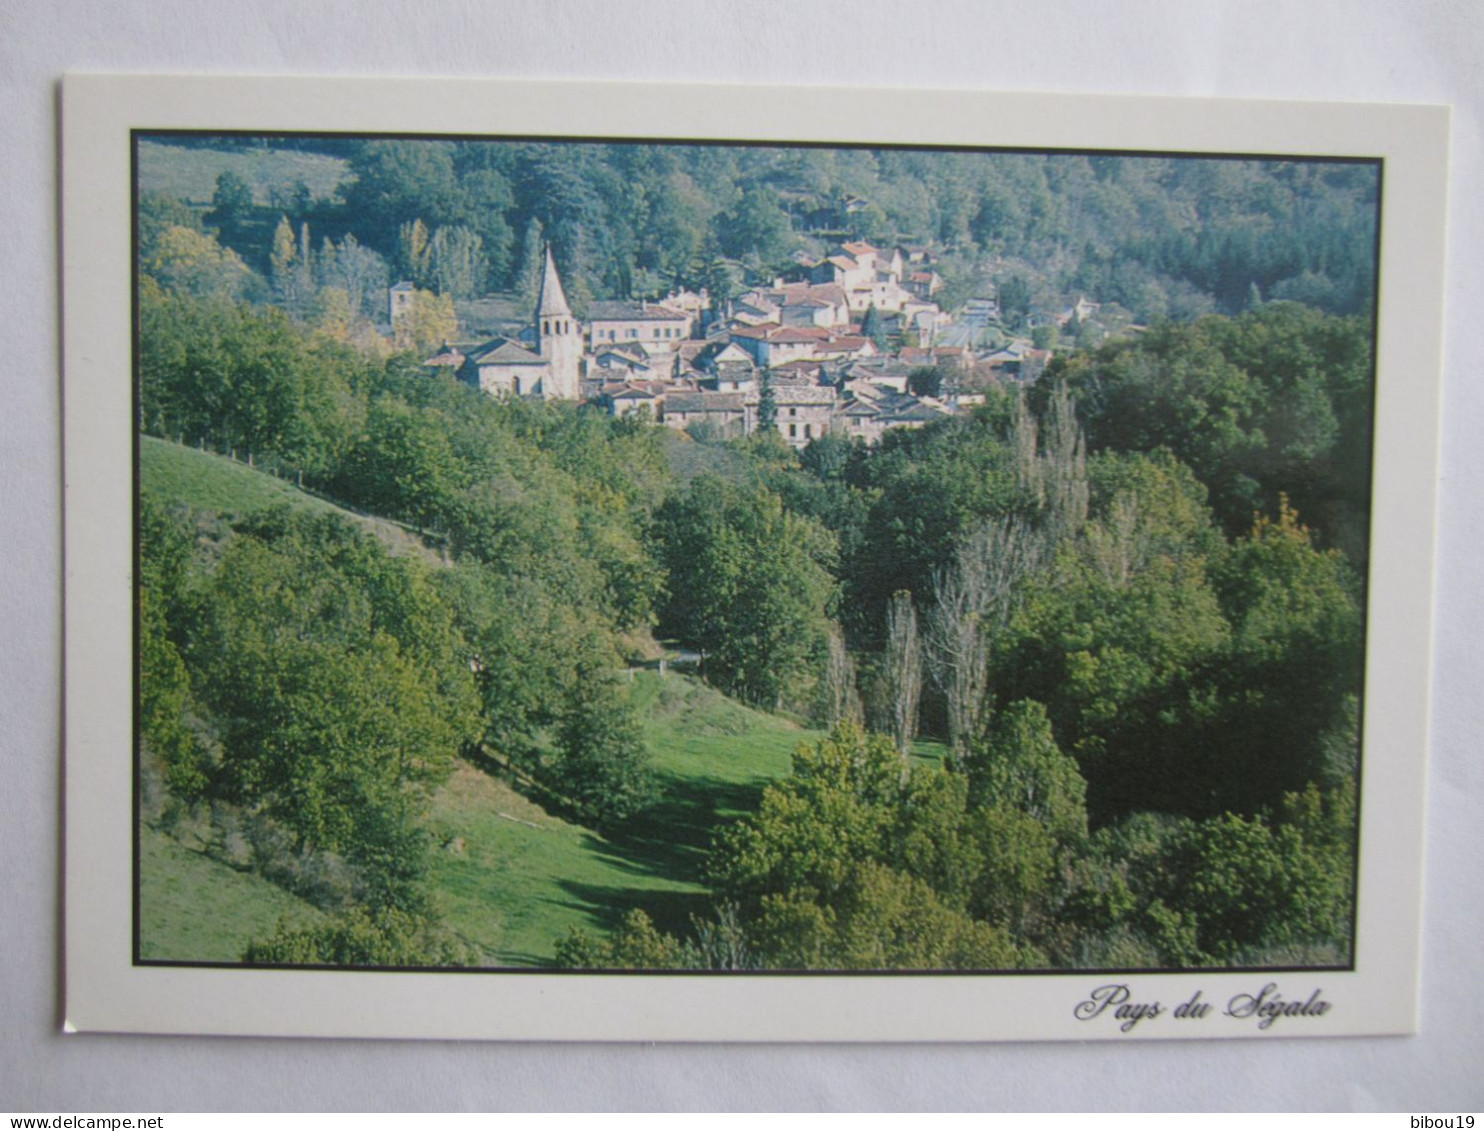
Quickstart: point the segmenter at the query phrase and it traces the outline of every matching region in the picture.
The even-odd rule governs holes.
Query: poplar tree
[[[904,762],[904,775],[912,741],[916,737],[920,698],[923,686],[923,653],[915,607],[910,592],[899,589],[891,598],[887,615],[886,673],[892,708],[891,720],[893,737]]]

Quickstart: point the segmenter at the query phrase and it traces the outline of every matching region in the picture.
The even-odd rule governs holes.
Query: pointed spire
[[[546,244],[545,259],[536,313],[538,324],[542,318],[557,316],[569,318],[572,316],[555,264],[550,244]]]

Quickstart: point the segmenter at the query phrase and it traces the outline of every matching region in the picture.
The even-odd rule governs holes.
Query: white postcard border
[[[1442,313],[1448,116],[1444,108],[907,90],[421,80],[69,76],[63,102],[63,217],[66,599],[65,997],[67,1030],[321,1036],[598,1040],[857,1040],[1116,1039],[1405,1033],[1416,1029]],[[132,965],[132,498],[129,133],[132,128],[786,141],[1379,158],[1384,161],[1378,377],[1356,961],[1352,971],[1002,975],[678,975],[250,970]],[[1161,1014],[1125,1029],[1106,1009],[1082,1021],[1075,1010],[1101,987],[1123,985],[1130,1003],[1159,1001]],[[1330,1004],[1262,1027],[1260,1016],[1235,1016],[1271,982],[1285,1001]],[[1212,1009],[1202,1017],[1174,1015],[1196,993]]]

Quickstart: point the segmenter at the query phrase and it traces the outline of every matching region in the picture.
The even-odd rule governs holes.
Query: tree
[[[448,295],[436,295],[426,290],[415,290],[409,310],[399,318],[395,327],[395,341],[399,348],[413,350],[425,356],[456,336],[458,321],[453,299]]]
[[[891,700],[892,735],[902,758],[905,772],[912,741],[916,737],[919,705],[923,684],[923,656],[916,612],[911,593],[899,591],[893,595],[888,611],[887,640],[885,659],[886,686]]]
[[[827,640],[827,606],[834,588],[829,568],[836,552],[833,537],[814,521],[785,511],[778,497],[767,489],[734,485],[708,474],[694,479],[685,493],[666,502],[656,518],[659,555],[669,575],[668,595],[661,605],[661,628],[704,651],[706,676],[723,689],[751,702],[776,707],[785,702],[811,703],[816,666]]]
[[[252,191],[249,185],[229,169],[218,176],[214,193],[212,211],[207,214],[207,221],[219,228],[222,239],[230,244],[241,238],[243,226],[252,213],[254,205]]]
[[[949,738],[956,763],[963,765],[971,743],[978,738],[988,704],[992,654],[1021,596],[1020,585],[1038,568],[1043,551],[1037,536],[1023,521],[1011,518],[979,525],[961,543],[951,566],[935,575],[933,609],[929,622],[927,655],[933,678],[946,699]]]
[[[439,228],[433,235],[430,246],[434,289],[441,295],[447,295],[457,299],[471,298],[483,288],[488,269],[482,236],[465,227],[457,226],[450,228]]]
[[[568,690],[556,733],[559,758],[554,785],[575,802],[581,815],[603,826],[626,819],[649,805],[655,797],[655,785],[640,725],[622,690],[615,672],[603,666],[597,650],[582,656]]]
[[[158,234],[141,265],[143,272],[167,291],[195,298],[229,300],[240,298],[253,282],[253,274],[236,252],[219,244],[212,236],[191,228],[171,225]]]
[[[445,142],[418,140],[378,140],[365,142],[349,160],[354,179],[345,192],[346,212],[355,231],[373,247],[389,254],[394,248],[400,227],[418,219],[435,226],[455,220],[461,196],[453,162],[452,146]]]
[[[291,224],[286,216],[281,216],[276,228],[270,254],[271,280],[276,300],[295,317],[300,314],[309,296],[304,285],[304,262]]]
[[[1312,535],[1284,500],[1276,518],[1260,517],[1247,537],[1235,542],[1211,564],[1211,585],[1231,626],[1228,715],[1214,726],[1210,747],[1221,752],[1229,774],[1221,794],[1225,807],[1248,813],[1288,792],[1297,792],[1325,776],[1327,736],[1346,719],[1351,697],[1359,695],[1364,672],[1359,593],[1356,577],[1339,551],[1320,552],[1313,544]]]
[[[544,263],[544,249],[543,232],[540,220],[533,216],[528,222],[523,240],[519,274],[515,287],[516,293],[527,309],[534,309],[538,298]]]
[[[824,718],[830,727],[845,722],[861,723],[864,717],[862,705],[856,685],[856,669],[842,632],[832,623],[828,633],[827,653],[823,686]]]
[[[435,409],[418,409],[395,397],[381,396],[370,406],[364,438],[347,460],[341,476],[340,492],[379,514],[402,519],[427,529],[438,529],[449,512],[456,492],[465,485],[465,473],[450,444],[448,417]]]
[[[1045,441],[1041,479],[1045,493],[1045,524],[1052,542],[1077,537],[1087,519],[1089,500],[1086,463],[1086,441],[1076,418],[1076,402],[1070,398],[1065,384],[1058,384],[1049,403],[1046,426],[1043,431]]]
[[[432,288],[434,276],[431,237],[427,227],[420,218],[415,218],[399,226],[397,237],[396,262],[399,274],[421,288]]]
[[[243,963],[259,966],[408,967],[453,967],[478,965],[479,955],[439,926],[432,918],[389,909],[344,912],[321,926],[292,930],[281,920],[271,938],[252,940],[242,954]]]
[[[639,908],[627,912],[611,939],[601,941],[580,928],[572,928],[567,937],[559,941],[556,948],[557,966],[567,969],[604,970],[615,969],[639,970],[676,968],[683,965],[684,949],[678,940],[657,930],[649,916]]]
[[[188,652],[198,699],[213,718],[219,741],[207,791],[211,800],[240,807],[276,834],[258,836],[254,851],[279,839],[283,848],[263,849],[259,865],[292,876],[304,859],[334,856],[352,871],[351,891],[361,905],[419,914],[427,908],[424,886],[428,847],[420,822],[431,790],[445,779],[461,746],[477,734],[477,702],[462,640],[423,570],[406,559],[394,559],[340,516],[310,516],[281,509],[243,520],[202,583],[201,615],[190,636]]]
[[[765,435],[777,434],[777,405],[771,370],[764,369],[761,376],[758,410],[758,420],[757,431]]]
[[[354,235],[348,233],[336,248],[332,257],[321,257],[321,285],[339,287],[345,289],[353,319],[364,319],[370,314],[372,306],[388,284],[389,274],[385,261],[375,252],[359,243]]]
[[[747,188],[735,209],[720,217],[718,225],[722,252],[733,258],[748,259],[760,268],[780,261],[787,255],[793,244],[790,223],[775,193],[766,187]]]
[[[798,747],[790,776],[767,787],[757,811],[722,831],[709,866],[709,878],[723,898],[737,907],[750,950],[761,966],[785,969],[1009,969],[1036,957],[1034,949],[1017,947],[1004,927],[972,916],[968,894],[984,874],[984,859],[967,825],[961,778],[938,772],[919,782],[902,767],[901,757],[889,737],[865,735],[857,726],[842,725],[821,740]]]
[[[992,804],[1003,804],[1022,812],[1044,825],[1060,845],[1079,846],[1087,837],[1086,786],[1075,761],[1057,746],[1044,706],[1032,700],[1019,700],[995,715],[983,740],[976,744],[969,767],[973,795],[979,795]]]
[[[888,342],[883,319],[879,309],[873,303],[867,310],[862,320],[861,327],[861,334],[872,341],[877,349],[884,352],[887,348]]]
[[[1013,328],[1023,325],[1030,312],[1032,300],[1030,284],[1023,276],[1014,275],[1000,282],[998,289],[998,302],[1000,310],[1007,323]]]
[[[944,382],[944,376],[940,365],[915,367],[908,375],[908,389],[915,397],[937,397],[941,394]]]

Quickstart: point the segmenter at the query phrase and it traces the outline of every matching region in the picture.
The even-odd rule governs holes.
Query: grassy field
[[[551,961],[556,943],[574,926],[602,933],[631,908],[643,907],[664,930],[685,931],[691,914],[708,915],[712,906],[700,879],[705,850],[719,825],[751,809],[768,781],[786,772],[795,745],[818,734],[734,703],[687,676],[635,672],[634,694],[659,773],[662,796],[658,806],[628,825],[605,836],[555,818],[501,782],[471,767],[462,767],[436,796],[432,822],[440,847],[434,867],[434,886],[449,924],[502,965],[542,965]]]
[[[341,158],[289,150],[257,149],[235,151],[180,147],[142,140],[139,145],[139,186],[142,193],[161,192],[189,202],[210,204],[215,191],[217,178],[224,172],[233,172],[252,188],[255,204],[267,205],[272,188],[290,189],[301,179],[316,198],[330,198],[347,176],[348,164]]]
[[[288,505],[314,512],[338,512],[381,540],[392,554],[419,556],[436,563],[442,560],[404,527],[385,519],[355,514],[279,479],[221,455],[187,447],[153,437],[140,436],[140,482],[142,491],[165,503],[183,503],[195,509],[231,515],[243,515],[275,505]]]
[[[322,912],[264,879],[238,871],[191,850],[161,832],[146,827],[141,831],[140,936],[142,959],[237,962],[249,940],[271,936],[281,918],[294,928],[311,926],[323,919]]]

